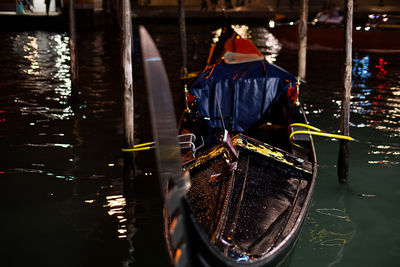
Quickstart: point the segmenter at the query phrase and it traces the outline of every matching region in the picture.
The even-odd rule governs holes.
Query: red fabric
[[[289,87],[287,91],[287,99],[293,103],[295,103],[297,99],[298,95],[297,94],[297,89],[295,84],[293,87]]]
[[[240,38],[235,38],[227,40],[225,44],[225,49],[228,51],[237,53],[250,54],[258,54],[259,56],[263,56],[258,50],[256,47],[250,40],[241,38],[239,37]]]
[[[194,100],[194,96],[189,93],[187,94],[188,100],[189,104],[190,103]]]

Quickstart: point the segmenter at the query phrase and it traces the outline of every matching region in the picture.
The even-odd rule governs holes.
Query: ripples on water
[[[124,190],[122,183],[121,152],[121,99],[122,90],[120,85],[118,39],[114,32],[79,33],[78,52],[80,84],[79,91],[72,92],[69,71],[68,36],[64,33],[38,31],[34,32],[0,32],[0,41],[0,186],[2,219],[0,231],[0,258],[5,266],[25,266],[33,261],[38,266],[119,266],[130,263],[134,266],[145,266],[149,261],[159,266],[166,266],[162,237],[160,201],[152,154],[146,151],[137,156],[137,174],[134,184]],[[354,53],[353,84],[351,111],[351,135],[359,141],[351,144],[350,182],[348,188],[338,187],[335,168],[338,143],[325,139],[315,139],[320,168],[314,202],[293,257],[292,266],[394,266],[400,257],[399,216],[400,190],[399,170],[400,54],[383,54]],[[341,72],[343,54],[339,52],[313,52],[308,53],[308,83],[302,94],[305,109],[311,124],[331,132],[338,132],[341,97]],[[177,26],[172,25],[148,25],[149,29],[161,51],[174,92],[175,102],[179,104],[179,42]],[[297,53],[284,49],[264,27],[236,25],[245,35],[252,39],[268,59],[295,74],[297,67]],[[198,56],[196,60],[189,60],[189,72],[201,69],[208,53],[209,41],[216,30],[214,25],[188,25],[189,54]],[[137,126],[135,139],[139,142],[149,141],[150,137],[146,95],[141,77],[140,62],[135,62]],[[27,260],[20,260],[21,252]],[[375,251],[368,256],[364,251]]]
[[[399,140],[400,134],[399,120],[400,116],[400,74],[398,61],[399,55],[395,54],[370,54],[355,52],[353,60],[353,84],[351,102],[351,115],[350,119],[351,133],[357,140],[369,146],[368,154],[371,155],[370,164],[398,165],[400,161],[400,144]],[[317,52],[313,54],[327,57],[321,60],[319,67],[324,67],[331,78],[325,79],[315,75],[309,71],[310,83],[309,92],[304,92],[305,98],[305,108],[308,115],[319,123],[329,131],[338,132],[341,101],[341,79],[340,68],[342,55],[338,52],[333,55],[321,55]],[[325,125],[325,121],[329,121],[331,125]],[[316,66],[308,65],[311,70]],[[310,101],[313,96],[318,97]],[[331,63],[325,62],[330,59]],[[334,58],[338,56],[339,60]]]
[[[400,197],[400,142],[399,129],[400,101],[400,67],[399,62],[400,54],[381,54],[354,52],[353,57],[353,81],[350,122],[350,135],[357,140],[350,145],[349,185],[344,187],[338,186],[336,170],[338,148],[336,140],[315,138],[319,167],[314,201],[293,258],[293,266],[310,266],[310,262],[314,262],[315,266],[396,266],[400,257],[399,246],[398,227],[400,223],[399,209]],[[337,133],[339,128],[342,82],[343,53],[337,52],[326,52],[308,51],[307,79],[308,83],[303,93],[304,106],[310,123],[329,132]],[[278,56],[278,62],[284,58],[283,64],[292,61],[295,57],[290,53]],[[371,251],[366,256],[365,251]]]
[[[68,37],[64,34],[41,32],[22,33],[7,34],[3,33],[2,50],[2,90],[1,99],[3,121],[8,123],[3,125],[2,130],[8,133],[5,138],[9,139],[9,144],[13,147],[12,150],[23,150],[27,147],[45,148],[71,148],[74,144],[58,142],[50,142],[57,139],[65,141],[65,132],[59,132],[50,125],[54,121],[71,119],[74,115],[71,106],[68,102],[71,95],[71,87],[69,74]],[[48,164],[34,163],[43,168]],[[10,132],[19,137],[14,139]],[[21,171],[25,169],[18,166]]]
[[[353,75],[355,76],[355,83],[351,109],[353,113],[357,116],[353,126],[361,128],[371,128],[385,136],[391,138],[380,144],[371,142],[369,154],[371,155],[370,164],[381,164],[398,165],[400,162],[400,143],[398,142],[400,135],[400,128],[399,124],[400,118],[400,71],[393,69],[392,65],[396,65],[396,58],[384,55],[371,58],[369,55],[357,55],[354,61]]]
[[[72,91],[69,70],[69,39],[66,33],[36,31],[32,32],[0,32],[0,147],[0,186],[2,219],[0,233],[1,241],[0,266],[114,266],[132,260],[128,253],[127,232],[129,226],[125,212],[131,208],[126,202],[123,193],[120,162],[120,122],[121,118],[119,64],[118,38],[111,33],[98,32],[85,34],[78,44],[81,55],[79,59],[80,88],[76,92]]]

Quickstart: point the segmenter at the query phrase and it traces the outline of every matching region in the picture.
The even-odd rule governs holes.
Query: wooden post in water
[[[306,77],[306,65],[307,43],[307,32],[308,10],[308,0],[301,0],[300,14],[299,33],[299,42],[298,63],[298,75],[300,79],[305,79]]]
[[[187,70],[187,45],[185,17],[185,15],[184,0],[178,0],[179,10],[178,9],[179,15],[179,19],[180,39],[181,41],[182,59],[181,74],[182,76],[187,75],[188,71]]]
[[[343,85],[344,83],[342,102],[341,113],[340,126],[341,134],[344,135],[349,136],[350,108],[350,104],[352,81],[352,43],[353,21],[353,0],[345,0],[346,11],[345,32],[345,59],[344,68]],[[338,159],[338,178],[340,183],[346,183],[348,178],[349,158],[349,141],[345,140],[340,140],[339,154]]]
[[[72,94],[74,95],[76,92],[78,85],[78,71],[77,66],[78,62],[77,58],[76,41],[76,26],[74,0],[70,0],[69,3],[69,33],[70,57],[70,61],[71,67],[70,65],[71,77],[71,84]]]
[[[130,0],[121,0],[120,13],[121,33],[121,60],[123,73],[124,87],[124,107],[123,111],[124,123],[124,148],[132,148],[134,144],[134,106],[132,61],[132,28],[131,13]],[[134,177],[134,152],[124,152],[124,175],[125,179],[132,180]]]

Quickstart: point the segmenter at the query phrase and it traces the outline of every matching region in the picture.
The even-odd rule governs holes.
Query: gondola
[[[144,27],[140,28],[141,47],[149,99],[159,176],[161,180],[161,190],[165,198],[164,215],[165,238],[172,265],[177,266],[278,266],[286,261],[295,245],[309,209],[314,189],[317,163],[312,137],[306,133],[309,127],[298,98],[298,81],[294,76],[265,60],[250,41],[243,39],[228,26],[223,28],[218,42],[211,50],[207,65],[201,73],[185,86],[184,95],[185,103],[182,115],[177,126],[166,74],[162,61],[155,45]]]

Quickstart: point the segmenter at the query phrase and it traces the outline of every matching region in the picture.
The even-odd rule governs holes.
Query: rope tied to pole
[[[337,134],[327,133],[323,131],[316,127],[307,124],[299,123],[294,123],[289,126],[290,127],[298,126],[303,127],[308,129],[306,130],[298,130],[294,131],[289,135],[289,139],[290,141],[293,145],[302,147],[294,143],[293,138],[296,134],[305,134],[318,136],[327,137],[343,140],[352,141],[356,140],[355,139],[349,136]]]

